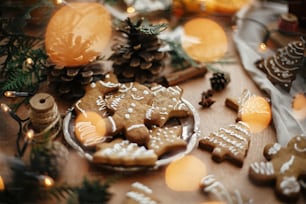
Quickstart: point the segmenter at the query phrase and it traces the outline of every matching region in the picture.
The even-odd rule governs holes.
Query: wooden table
[[[217,93],[212,97],[217,101],[209,108],[204,109],[198,104],[202,92],[210,88],[209,79],[211,72],[209,72],[203,77],[187,81],[179,85],[184,89],[183,97],[193,105],[198,113],[200,118],[200,123],[201,135],[207,135],[211,132],[235,122],[237,115],[234,111],[225,106],[225,98],[230,97],[238,98],[244,89],[248,89],[251,93],[262,96],[266,95],[259,89],[242,67],[231,38],[232,33],[228,17],[224,17],[217,18],[227,31],[229,42],[229,53],[234,56],[235,63],[222,65],[220,69],[230,73],[231,81],[225,90]],[[262,132],[252,134],[248,154],[241,169],[227,162],[215,163],[211,158],[211,154],[195,147],[191,154],[202,161],[205,165],[207,174],[212,174],[227,187],[232,190],[237,189],[245,196],[254,200],[254,204],[258,203],[263,204],[282,203],[275,198],[273,188],[268,186],[262,187],[253,184],[248,177],[249,164],[256,161],[265,161],[263,154],[263,149],[266,144],[276,142],[275,132],[272,124]],[[165,183],[165,172],[166,166],[155,170],[131,174],[123,174],[123,177],[113,184],[110,189],[113,195],[109,203],[114,204],[121,203],[125,197],[125,193],[130,189],[130,185],[136,181],[143,183],[152,189],[155,195],[163,203],[171,203],[194,204],[207,203],[212,200],[199,189],[194,191],[186,192],[179,192],[171,190]],[[69,160],[66,167],[63,171],[62,180],[72,184],[79,184],[85,176],[102,178],[104,179],[116,174],[122,174],[117,172],[111,172],[96,168],[72,149],[70,149]],[[17,127],[14,121],[1,112],[0,117],[0,152],[10,155],[15,154],[15,136],[17,133]],[[64,114],[71,104],[56,98],[61,113]],[[25,107],[21,107],[17,113],[22,117],[27,117],[28,111]],[[14,102],[9,99],[4,99],[2,96],[1,102],[9,103]],[[306,197],[300,199],[298,203],[306,203]],[[40,91],[49,91],[46,87]],[[54,201],[49,202],[54,204]]]

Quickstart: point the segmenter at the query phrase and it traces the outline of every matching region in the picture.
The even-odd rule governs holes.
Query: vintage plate
[[[198,114],[194,107],[187,101],[183,99],[183,101],[188,107],[192,113],[192,116],[187,117],[178,119],[178,121],[182,126],[183,130],[181,136],[187,143],[186,149],[170,154],[168,154],[157,160],[156,164],[152,167],[138,166],[125,167],[127,166],[116,166],[104,164],[100,164],[102,168],[118,171],[130,172],[143,170],[148,169],[157,169],[162,166],[166,165],[173,161],[182,157],[190,153],[194,148],[197,145],[198,137],[200,133],[200,119]],[[81,156],[85,157],[87,160],[92,161],[93,157],[93,151],[90,150],[84,147],[79,143],[74,134],[74,127],[75,115],[73,108],[68,110],[64,119],[63,124],[63,129],[64,137],[68,144],[77,151],[79,152]]]

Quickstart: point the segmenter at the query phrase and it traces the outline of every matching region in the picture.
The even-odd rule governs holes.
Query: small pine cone
[[[114,46],[111,47],[113,52],[109,59],[113,61],[113,70],[117,77],[120,82],[127,82],[136,81],[142,83],[150,83],[159,77],[164,68],[164,64],[163,62],[167,55],[166,53],[159,50],[162,44],[161,40],[157,36],[163,27],[153,26],[142,26],[143,19],[138,20],[134,25],[128,17],[121,26],[118,30],[122,35],[116,40]]]
[[[230,77],[228,73],[222,72],[214,72],[212,77],[210,79],[211,88],[216,91],[218,91],[222,90],[227,86],[230,81]]]
[[[87,65],[79,67],[64,67],[60,68],[55,66],[50,72],[50,81],[54,84],[56,89],[60,95],[66,98],[71,99],[81,98],[84,94],[84,87],[89,84],[103,77],[104,69],[102,63],[94,62]]]
[[[202,106],[203,108],[207,108],[211,106],[211,105],[215,103],[215,101],[210,98],[213,96],[213,90],[209,89],[210,90],[204,91],[202,92],[201,96],[201,100],[198,104]]]

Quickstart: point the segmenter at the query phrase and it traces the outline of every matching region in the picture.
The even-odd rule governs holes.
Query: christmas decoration
[[[58,94],[69,100],[73,99],[77,99],[83,96],[85,92],[84,87],[92,82],[103,78],[105,70],[101,60],[97,60],[93,62],[86,65],[70,68],[72,67],[59,67],[55,66],[50,69],[49,75],[50,81],[52,85],[56,90]]]
[[[212,77],[210,78],[210,82],[212,90],[217,91],[223,90],[228,84],[230,81],[230,76],[229,74],[225,72],[217,71],[218,72],[214,72]]]
[[[45,80],[47,75],[47,71],[46,68],[48,67],[47,60],[47,56],[44,51],[42,47],[42,39],[38,37],[29,36],[24,34],[20,34],[12,33],[7,31],[13,22],[9,20],[0,19],[0,39],[1,43],[0,48],[0,57],[3,58],[0,65],[0,85],[1,89],[0,92],[1,96],[5,91],[11,90],[20,91],[25,91],[32,92],[36,90],[41,82]]]
[[[163,64],[166,54],[159,50],[162,44],[160,40],[157,36],[158,34],[167,28],[166,24],[150,25],[143,25],[144,19],[140,19],[135,23],[132,22],[130,18],[127,18],[120,27],[117,29],[122,35],[116,42],[112,48],[113,52],[110,58],[113,62],[113,66],[114,72],[117,75],[120,82],[129,81],[136,81],[141,83],[145,83],[154,81],[154,79],[160,75],[164,67]]]

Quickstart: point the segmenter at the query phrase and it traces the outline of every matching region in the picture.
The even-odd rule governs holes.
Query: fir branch
[[[170,49],[169,53],[171,57],[171,62],[172,66],[176,69],[184,69],[191,66],[196,67],[200,67],[200,64],[196,61],[189,57],[183,49],[179,39],[174,39],[176,40],[165,40],[165,42],[169,45]]]
[[[154,25],[143,25],[140,27],[140,31],[146,34],[151,35],[157,35],[161,33],[162,32],[167,29],[168,25],[164,23],[160,24]]]

